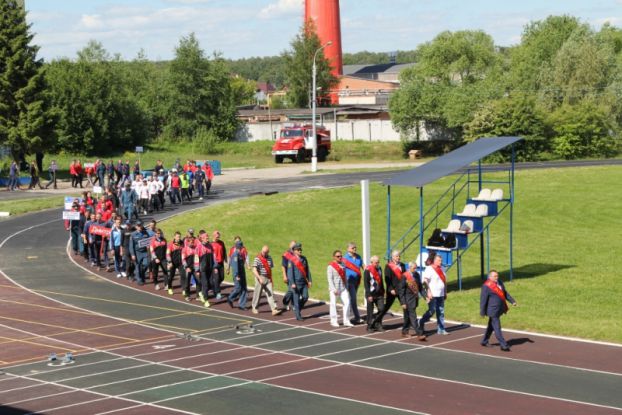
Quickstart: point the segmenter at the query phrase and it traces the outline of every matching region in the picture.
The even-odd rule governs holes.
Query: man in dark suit
[[[489,347],[489,339],[493,331],[500,344],[501,350],[507,352],[511,351],[509,346],[505,340],[502,333],[500,321],[500,317],[508,311],[507,300],[514,306],[517,306],[517,303],[506,290],[503,284],[499,279],[499,275],[497,271],[491,269],[486,282],[482,285],[480,300],[480,316],[489,316],[488,324],[483,338],[480,343],[483,347]]]

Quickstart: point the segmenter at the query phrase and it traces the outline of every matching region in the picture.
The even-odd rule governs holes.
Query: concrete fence
[[[377,141],[400,141],[400,133],[394,129],[390,120],[353,120],[351,121],[340,121],[336,123],[331,121],[325,122],[324,126],[328,128],[331,132],[331,138],[334,140],[354,140]],[[266,123],[245,124],[238,132],[236,137],[237,141],[248,142],[263,140],[275,139],[284,123],[278,122],[272,122],[272,124]],[[423,131],[422,140],[426,136]],[[291,122],[286,123],[291,125]]]

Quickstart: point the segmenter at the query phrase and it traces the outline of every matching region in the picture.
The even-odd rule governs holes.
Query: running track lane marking
[[[104,396],[103,398],[96,399],[89,401],[83,402],[52,408],[47,408],[37,412],[50,412],[55,410],[68,408],[73,406],[77,406],[91,403],[95,403],[103,400],[115,397],[101,393],[89,391],[84,388],[77,388],[49,381],[43,381],[29,376],[19,375],[9,375],[16,378],[20,378],[37,382],[44,384],[70,388],[76,391],[80,391],[97,395]],[[159,403],[177,399],[197,394],[183,395],[154,402],[148,403],[138,401],[127,398],[124,398],[124,396],[140,392],[141,391],[133,391],[125,394],[117,395],[116,398],[132,401],[134,403],[140,403],[137,407],[147,405],[162,408],[169,408],[157,405]],[[351,401],[373,406],[391,409],[404,410],[388,406],[370,403],[342,397],[332,396],[334,399]],[[172,367],[176,369],[180,368],[158,362],[154,362],[146,361],[129,357],[128,359],[150,363],[154,366],[159,366]],[[266,386],[292,390],[299,390],[294,388],[289,388],[276,385],[265,384]],[[239,385],[251,383],[262,383],[255,381],[250,381],[233,377],[234,378],[243,382]],[[194,373],[205,374],[209,374],[209,372],[199,371],[192,369],[184,369]],[[206,378],[232,376],[220,375],[212,373]],[[306,392],[314,395],[329,396],[324,394],[313,392]],[[420,414],[420,412],[406,411],[411,413]],[[264,367],[258,367],[257,371]],[[220,389],[227,389],[227,387],[219,388]],[[26,332],[26,331],[18,329],[19,331]],[[123,408],[123,410],[127,410],[129,408]],[[66,342],[64,343],[73,344],[70,342]],[[275,365],[266,365],[270,367]],[[241,371],[235,371],[234,374]],[[31,415],[35,413],[31,413],[26,415]],[[215,390],[211,389],[210,392]]]
[[[0,249],[7,240],[20,233],[24,232],[37,226],[42,226],[49,223],[56,221],[55,219],[54,221],[50,221],[21,230],[5,239],[0,245]],[[464,384],[472,386],[481,387],[494,390],[495,388],[479,385],[470,384],[462,382],[443,379],[429,378],[432,379],[444,381],[461,384]],[[114,283],[114,282],[109,280],[94,273],[78,264],[70,257],[74,264],[92,274],[109,282]],[[560,398],[542,396],[542,398],[546,398],[551,399],[572,402],[576,401],[567,400]],[[133,287],[127,287],[144,293],[145,292],[151,295],[157,295],[146,291],[139,290]],[[575,402],[580,404],[589,405],[599,406],[601,405],[587,403],[583,402]],[[0,270],[3,275],[12,282],[20,286],[22,285],[16,283]],[[520,394],[531,395],[531,394],[515,391],[506,391],[509,392],[518,393]],[[61,301],[50,298],[51,300],[64,304]],[[416,375],[405,373],[406,375],[413,376],[419,376],[421,375]],[[76,308],[80,308],[69,304],[65,305]],[[29,291],[33,292],[25,287],[23,288]],[[157,296],[161,298],[165,298],[167,297]],[[226,312],[220,311],[226,314],[230,314]],[[540,396],[535,394],[532,396]],[[396,373],[391,371],[387,372]],[[614,409],[620,409],[618,408],[611,408]],[[591,341],[585,341],[589,343]],[[565,366],[571,368],[573,367],[567,366]],[[493,356],[487,356],[490,357],[495,357]],[[581,369],[579,368],[573,368],[576,369]],[[99,314],[98,312],[94,314]],[[355,337],[360,337],[359,335]],[[538,361],[534,363],[539,363]],[[604,408],[609,408],[608,406]],[[49,298],[45,296],[43,297]],[[461,339],[457,339],[457,341]],[[543,336],[546,337],[546,335]],[[521,359],[515,359],[520,360]]]

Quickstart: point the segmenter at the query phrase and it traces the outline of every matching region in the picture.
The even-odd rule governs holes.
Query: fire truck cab
[[[310,124],[294,124],[285,126],[280,130],[280,134],[272,148],[272,154],[277,164],[283,163],[284,158],[289,158],[294,162],[300,163],[312,157],[312,144],[311,139],[313,126]],[[329,154],[331,147],[330,131],[323,126],[316,126],[317,142],[317,153],[318,161],[323,162]]]

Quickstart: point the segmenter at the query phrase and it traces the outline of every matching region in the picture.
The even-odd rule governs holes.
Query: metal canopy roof
[[[522,139],[521,137],[496,137],[494,138],[481,138],[416,168],[396,175],[384,181],[384,185],[397,185],[417,187],[420,188],[447,175],[451,174],[490,154],[495,152]]]

